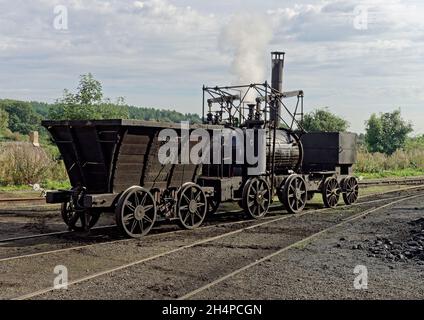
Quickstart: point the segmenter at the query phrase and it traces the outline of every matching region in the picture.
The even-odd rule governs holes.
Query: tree
[[[370,118],[366,123],[366,130],[365,141],[369,152],[381,152],[389,155],[393,153],[398,149],[404,147],[408,134],[413,131],[411,123],[407,122],[401,118],[401,113],[399,109],[392,112],[376,114],[372,114]]]
[[[40,121],[41,119],[39,115],[35,113],[31,106],[28,102],[12,100],[2,100],[0,103],[0,108],[8,113],[8,128],[13,132],[18,132],[22,134],[27,134],[32,131],[38,130]]]
[[[119,105],[110,103],[110,99],[101,100],[103,99],[102,85],[98,80],[94,79],[93,75],[90,73],[85,75],[81,75],[78,87],[77,88],[77,93],[74,94],[65,88],[62,98],[58,99],[55,105],[50,108],[49,113],[49,118],[58,120],[62,119],[75,120],[88,120],[114,118],[128,118],[128,108],[122,104],[124,100],[120,97],[118,101]]]
[[[9,115],[4,109],[0,108],[0,133],[4,132],[7,128],[8,130],[9,116]]]
[[[350,124],[345,120],[332,113],[326,108],[321,108],[323,109],[318,109],[312,112],[305,114],[303,124],[304,129],[309,132],[323,131],[330,132],[342,132],[346,131]]]
[[[92,74],[88,72],[88,74],[80,76],[80,80],[78,88],[78,92],[75,97],[75,100],[82,105],[86,105],[87,106],[101,102],[103,97],[102,86],[100,82],[94,78]]]

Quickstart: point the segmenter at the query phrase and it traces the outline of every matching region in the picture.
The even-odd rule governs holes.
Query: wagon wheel
[[[342,183],[343,187],[343,194],[342,194],[345,204],[348,205],[355,203],[357,201],[359,192],[359,187],[358,182],[356,178],[351,176],[349,176],[344,179]]]
[[[117,225],[120,231],[124,233],[127,236],[135,238],[139,238],[145,235],[150,231],[154,224],[156,219],[156,203],[152,194],[147,190],[141,187],[135,186],[126,190],[119,199],[115,212]]]
[[[208,204],[206,196],[202,189],[197,184],[193,183],[188,183],[183,185],[178,195],[177,206],[178,224],[182,227],[186,229],[194,229],[200,226],[204,220],[207,213]]]
[[[297,213],[301,212],[304,208],[306,204],[307,198],[307,190],[305,180],[299,175],[293,174],[286,179],[284,183],[284,187],[281,195],[282,201],[287,211],[291,213]]]
[[[255,219],[259,219],[266,215],[268,211],[271,201],[271,193],[270,188],[266,180],[259,177],[250,178],[246,183],[243,189],[242,206],[245,212],[249,214],[249,216]]]
[[[325,207],[330,208],[335,207],[337,204],[339,200],[340,194],[340,186],[336,178],[332,177],[328,177],[324,182],[322,192],[322,196]]]
[[[220,199],[218,198],[219,197],[215,195],[213,196],[208,197],[207,216],[211,216],[216,213],[218,209],[220,204]]]
[[[70,230],[77,231],[85,231],[91,229],[98,221],[100,216],[100,212],[91,211],[85,210],[75,210],[73,203],[70,201],[65,203],[62,203],[61,208],[61,215],[63,220],[66,224]]]

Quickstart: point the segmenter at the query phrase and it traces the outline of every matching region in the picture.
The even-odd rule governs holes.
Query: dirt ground
[[[390,261],[384,256],[373,253],[374,243],[382,238],[388,239],[394,243],[407,243],[418,231],[423,232],[422,224],[417,229],[417,223],[424,218],[424,203],[422,197],[398,205],[391,209],[374,213],[361,220],[350,223],[332,232],[327,233],[303,247],[299,248],[294,248],[246,271],[192,298],[199,299],[230,299],[236,296],[241,299],[424,299],[424,261],[417,257],[400,261]],[[354,280],[359,274],[353,271],[358,264],[366,267],[368,272],[368,289],[355,289]]]
[[[190,231],[172,232],[179,229],[172,225],[164,225],[154,231],[154,235],[138,240],[126,240],[104,231],[87,235],[65,236],[27,240],[19,243],[5,243],[0,246],[0,298],[8,299],[51,287],[56,276],[53,271],[56,265],[64,265],[69,269],[69,281],[75,280],[137,261],[148,260],[69,286],[68,290],[55,290],[33,297],[37,299],[176,299],[232,272],[311,235],[333,226],[358,213],[382,204],[375,203],[308,213],[301,215],[290,215],[273,211],[271,215],[280,219],[258,226],[258,221],[244,221],[239,224],[227,224],[241,219],[239,217],[219,218],[208,227]],[[424,280],[422,276],[424,265],[424,208],[422,198],[423,190],[402,193],[421,196],[372,213],[364,218],[347,223],[315,238],[309,242],[292,248],[192,296],[192,299],[406,299],[424,298]],[[1,258],[47,250],[83,246],[88,244],[92,245],[56,253],[1,261]],[[359,275],[364,275],[364,266],[367,274],[366,288],[355,289],[354,284]],[[45,217],[40,214],[50,231],[60,224],[58,218]],[[225,236],[193,247],[183,248],[197,241],[223,235]],[[7,223],[10,227],[11,218],[25,219],[26,215],[8,215]],[[36,214],[30,225],[39,226]],[[362,274],[355,274],[354,269],[359,265]],[[236,233],[229,233],[246,227],[250,227]],[[166,253],[155,259],[147,258]],[[381,198],[399,195],[395,193]],[[364,285],[363,276],[360,284]]]

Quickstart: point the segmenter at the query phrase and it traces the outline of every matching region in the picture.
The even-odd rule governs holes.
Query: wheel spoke
[[[183,223],[186,223],[187,220],[190,215],[190,214],[191,213],[187,212],[183,221]]]
[[[131,227],[130,232],[133,233],[134,233],[134,230],[137,224],[137,220],[134,219],[134,220]]]
[[[183,193],[183,198],[186,200],[187,204],[190,203],[191,199],[184,194]]]
[[[126,205],[127,208],[130,209],[133,213],[135,211],[136,207],[132,206],[134,205],[128,202]]]
[[[200,200],[201,192],[200,189],[195,197],[195,199],[198,203]]]
[[[154,205],[153,204],[149,204],[149,205],[144,204],[143,207],[145,212],[146,212],[152,209],[153,207],[154,209]]]
[[[199,218],[201,221],[203,218],[203,217],[197,209],[195,212],[195,213]]]
[[[134,214],[127,214],[129,215],[125,215],[123,218],[124,225],[125,224],[126,224],[130,221],[134,219],[135,219]]]
[[[141,201],[140,205],[144,206],[147,198],[147,193],[145,193],[144,196]]]
[[[153,223],[153,220],[146,215],[142,218],[144,219],[150,223]]]
[[[139,206],[140,204],[139,197],[138,199],[138,194],[136,191],[133,195],[135,207]]]

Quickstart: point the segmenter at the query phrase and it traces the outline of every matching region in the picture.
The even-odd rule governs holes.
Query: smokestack
[[[285,52],[271,52],[272,64],[272,73],[271,84],[272,88],[282,93],[283,71],[284,64],[284,60]],[[271,110],[270,116],[270,120],[275,122],[276,126],[278,127],[280,123],[281,107],[281,102],[277,101]]]

